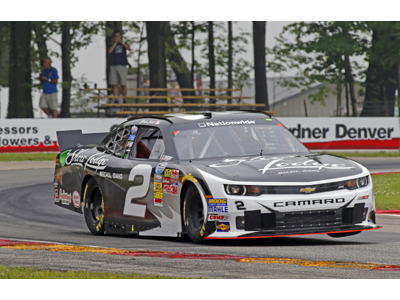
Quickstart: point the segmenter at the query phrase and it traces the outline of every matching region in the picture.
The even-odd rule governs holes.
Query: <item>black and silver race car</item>
[[[329,155],[312,153],[287,130],[278,120],[263,112],[230,111],[224,112],[183,113],[131,119],[121,124],[110,133],[83,135],[79,132],[57,132],[60,148],[56,163],[54,185],[55,204],[79,213],[83,213],[89,230],[95,235],[112,234],[134,234],[142,236],[179,236],[185,232],[193,242],[199,243],[207,239],[235,239],[277,237],[298,235],[327,234],[333,237],[340,237],[380,228],[376,225],[374,200],[370,173],[365,167],[351,160]]]

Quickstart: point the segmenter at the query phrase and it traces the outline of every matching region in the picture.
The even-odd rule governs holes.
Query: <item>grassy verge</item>
[[[0,162],[21,161],[44,161],[48,160],[55,161],[57,154],[56,152],[44,152],[42,153],[0,153]]]
[[[40,270],[36,268],[14,267],[0,266],[0,279],[173,279],[184,278],[182,277],[178,277],[166,276],[151,274],[141,275],[134,273],[121,273],[101,272],[71,271],[60,271]]]
[[[319,153],[330,154],[345,157],[400,157],[400,151],[392,152],[385,152],[381,151],[377,152],[324,152],[322,151]],[[319,152],[317,151],[311,151],[314,152]]]
[[[396,174],[374,175],[373,174],[372,179],[374,188],[374,192],[376,208],[381,210],[385,210],[400,209],[400,184],[399,186],[400,178],[400,173]]]

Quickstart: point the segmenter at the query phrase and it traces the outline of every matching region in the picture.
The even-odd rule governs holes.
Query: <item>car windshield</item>
[[[178,155],[181,160],[190,159],[197,159],[223,157],[228,157],[254,155],[272,155],[302,153],[309,153],[309,150],[300,142],[286,129],[280,126],[276,122],[264,125],[221,126],[209,128],[200,128],[179,130],[173,129],[174,137],[174,141]]]

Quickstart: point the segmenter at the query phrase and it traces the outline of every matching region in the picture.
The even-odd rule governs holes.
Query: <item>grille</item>
[[[305,192],[301,192],[300,190],[307,187],[311,188],[315,188],[315,191],[311,192],[311,194],[326,192],[333,191],[341,190],[346,188],[347,181],[343,181],[339,182],[335,182],[324,184],[309,186],[303,185],[305,186],[257,186],[260,190],[261,194],[306,194]]]

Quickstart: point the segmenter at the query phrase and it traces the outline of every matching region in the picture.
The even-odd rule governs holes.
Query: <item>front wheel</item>
[[[87,183],[85,187],[83,200],[84,206],[84,214],[86,223],[88,227],[92,234],[97,235],[104,235],[104,202],[102,194],[101,189],[97,182],[94,178],[90,178]]]
[[[206,224],[206,219],[204,213],[204,209],[202,200],[199,192],[195,186],[190,186],[185,195],[183,206],[183,219],[187,234],[191,240],[195,243],[203,243],[205,240],[205,238],[211,231],[209,224]]]

